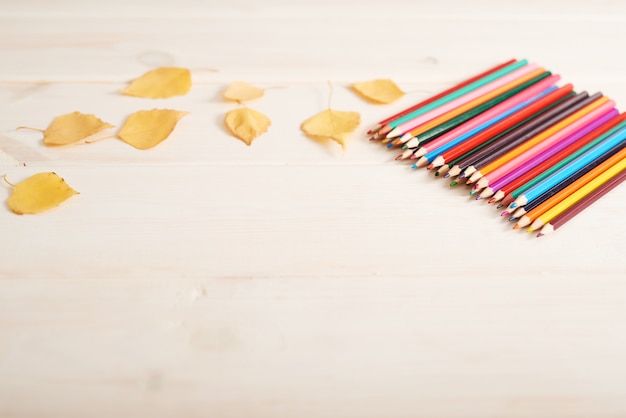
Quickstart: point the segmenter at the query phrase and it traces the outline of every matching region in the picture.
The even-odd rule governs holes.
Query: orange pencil
[[[581,118],[611,100],[606,97],[602,97],[575,113],[556,124],[502,156],[479,170],[473,173],[466,183],[468,184],[473,183],[479,179],[484,175],[494,170],[518,156],[566,127],[575,121]]]

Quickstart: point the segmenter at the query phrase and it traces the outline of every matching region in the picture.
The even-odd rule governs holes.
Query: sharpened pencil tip
[[[387,148],[392,148],[394,144],[390,142],[390,143],[387,144]]]
[[[435,176],[439,176],[440,175],[439,171],[436,171],[435,174]]]
[[[403,144],[401,148],[401,149],[405,150],[409,148],[408,147],[406,144]]]
[[[444,176],[444,178],[449,178],[450,176],[449,172],[448,174],[447,172]]]
[[[403,155],[404,154],[401,154],[395,157],[396,162],[397,160],[401,160]]]
[[[515,216],[511,217],[507,220],[510,222],[516,221],[520,218],[518,217],[513,217]]]
[[[456,181],[452,181],[450,184],[450,186],[454,186],[458,184],[458,182]]]
[[[515,224],[512,229],[516,230],[517,229],[519,228],[519,224]]]
[[[504,217],[505,216],[506,216],[511,212],[507,211],[503,211],[500,216]]]
[[[471,195],[473,195],[477,193],[477,191],[476,190],[472,190],[468,193]]]
[[[515,209],[518,205],[515,203],[511,203],[510,207],[511,209]]]
[[[477,196],[475,199],[476,201],[477,199],[477,201],[482,199],[482,197],[481,196]]]
[[[495,200],[496,199],[492,198],[490,200],[489,198],[488,204],[491,204],[495,202]]]
[[[462,179],[466,177],[465,174],[463,174],[463,173],[459,175],[459,179]]]
[[[432,163],[430,164],[426,167],[428,171],[429,170],[430,170],[434,167]]]
[[[538,233],[536,237],[539,238],[545,235],[546,234],[540,233]]]
[[[498,204],[497,207],[497,209],[501,209],[504,205],[502,204]]]
[[[412,169],[416,169],[417,168],[417,164],[413,164],[411,167]]]

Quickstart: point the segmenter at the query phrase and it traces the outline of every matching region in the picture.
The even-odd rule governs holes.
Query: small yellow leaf
[[[57,117],[48,127],[44,132],[44,136],[43,140],[46,145],[65,145],[77,142],[105,129],[114,127],[91,114],[83,114],[79,112],[74,112]]]
[[[127,88],[121,90],[121,92],[127,95],[139,97],[156,99],[184,95],[188,93],[191,87],[191,75],[188,69],[176,67],[161,67],[154,70],[149,71],[133,81]]]
[[[262,97],[264,94],[264,90],[256,87],[244,82],[238,82],[238,81],[230,84],[228,88],[223,92],[223,95],[226,99],[239,102],[252,100],[258,98]]]
[[[12,193],[7,202],[10,209],[17,214],[32,214],[41,212],[55,207],[72,196],[79,193],[67,185],[63,178],[52,172],[38,173],[19,183],[14,186]]]
[[[390,79],[378,79],[376,80],[353,84],[352,86],[355,91],[368,100],[378,103],[388,104],[404,96],[404,92]]]
[[[332,139],[340,144],[344,148],[347,137],[357,128],[360,123],[360,114],[356,112],[339,111],[328,109],[319,113],[303,122],[301,128],[306,134],[314,139]]]
[[[245,107],[229,111],[225,116],[225,124],[234,136],[244,141],[249,146],[256,137],[266,132],[272,122],[263,114],[257,111]]]
[[[170,135],[177,123],[181,118],[188,114],[187,112],[165,109],[153,109],[135,112],[128,117],[118,133],[120,139],[136,148],[143,150],[156,146]]]

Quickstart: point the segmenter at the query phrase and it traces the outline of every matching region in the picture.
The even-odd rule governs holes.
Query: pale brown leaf
[[[339,111],[328,109],[313,116],[302,123],[301,128],[306,134],[316,140],[323,139],[331,139],[337,142],[345,149],[346,140],[351,133],[357,128],[360,123],[360,114],[356,112]]]
[[[376,103],[388,104],[404,96],[404,92],[390,79],[379,79],[360,83],[355,83],[351,86],[356,92],[366,99]]]
[[[57,206],[72,196],[78,193],[68,185],[63,179],[53,172],[43,172],[36,174],[17,184],[13,188],[12,193],[7,202],[8,207],[16,214],[33,214],[45,211]]]
[[[187,112],[165,109],[153,109],[147,110],[139,111],[129,116],[120,130],[117,135],[120,139],[136,148],[143,150],[151,148],[155,146],[167,138],[173,130],[179,120],[189,113]]]
[[[247,101],[262,97],[264,94],[264,90],[251,85],[245,82],[236,81],[230,84],[227,89],[223,93],[223,95],[226,99],[239,102]]]
[[[243,141],[249,146],[255,138],[267,131],[271,123],[270,119],[260,112],[245,107],[229,111],[225,116],[225,124],[232,134]]]
[[[149,71],[133,81],[127,88],[121,90],[122,93],[127,95],[145,98],[151,98],[156,99],[173,97],[187,94],[191,87],[191,75],[188,69],[176,67],[162,67]]]

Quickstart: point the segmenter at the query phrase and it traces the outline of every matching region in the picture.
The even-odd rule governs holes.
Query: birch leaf
[[[353,84],[352,87],[356,92],[366,99],[376,103],[389,104],[404,96],[404,92],[390,79],[379,79],[375,80]]]
[[[303,122],[300,128],[310,137],[317,140],[324,140],[331,139],[337,142],[345,149],[346,141],[347,137],[357,128],[360,123],[360,114],[356,112],[340,111],[328,109],[317,114]]]
[[[145,150],[155,146],[167,138],[173,130],[179,120],[189,113],[187,112],[165,109],[153,109],[147,110],[139,111],[130,115],[126,120],[117,135],[120,139],[138,149]]]
[[[127,95],[145,98],[151,98],[156,99],[173,97],[187,94],[191,87],[191,75],[188,69],[176,67],[162,67],[149,71],[133,81],[127,88],[121,90],[122,93]]]
[[[223,93],[223,95],[226,99],[239,102],[247,101],[259,98],[264,95],[264,90],[256,87],[244,82],[237,81],[230,84],[227,89]]]
[[[44,136],[43,141],[45,145],[66,145],[78,142],[105,129],[114,127],[106,122],[104,122],[92,114],[83,114],[79,112],[73,112],[58,117],[54,119],[47,129],[42,132]],[[20,128],[32,129],[34,128],[21,127]]]
[[[45,211],[55,207],[74,195],[78,193],[68,185],[63,179],[53,172],[38,173],[15,185],[14,185],[12,193],[7,202],[10,209],[17,214],[33,214]]]
[[[267,131],[271,123],[270,119],[260,112],[245,107],[229,111],[225,116],[225,124],[232,134],[243,141],[249,146],[255,138]]]

